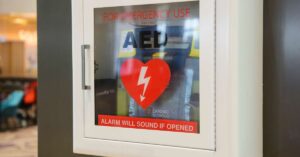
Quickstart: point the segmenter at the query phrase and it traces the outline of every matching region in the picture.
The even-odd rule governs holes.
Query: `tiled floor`
[[[31,128],[21,129],[20,130],[13,132],[8,132],[0,133],[0,157],[37,157],[37,127],[29,127]]]

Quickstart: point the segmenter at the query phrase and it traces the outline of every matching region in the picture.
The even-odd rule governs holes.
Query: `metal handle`
[[[82,63],[82,89],[84,90],[88,90],[92,88],[88,85],[86,85],[86,77],[85,79],[86,74],[85,63],[86,65],[85,60],[85,54],[86,50],[90,49],[90,45],[82,45],[81,47]]]

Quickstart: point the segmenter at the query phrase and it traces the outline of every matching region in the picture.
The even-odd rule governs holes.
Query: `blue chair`
[[[5,123],[5,121],[9,118],[18,116],[17,115],[17,111],[20,104],[23,99],[24,93],[23,91],[18,91],[20,90],[12,92],[6,99],[5,99],[1,102],[0,107],[0,123]]]

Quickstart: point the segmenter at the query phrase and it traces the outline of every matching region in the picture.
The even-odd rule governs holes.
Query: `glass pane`
[[[187,2],[147,5],[104,8],[98,8],[94,10],[95,46],[95,118],[96,125],[105,126],[180,132],[193,133],[199,133],[199,41],[199,1]]]

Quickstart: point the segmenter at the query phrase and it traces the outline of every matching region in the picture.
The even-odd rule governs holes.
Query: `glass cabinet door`
[[[103,115],[134,117],[169,120],[191,122],[194,133],[199,133],[199,47],[199,2],[185,2],[170,4],[104,8],[96,8],[94,11],[95,19],[94,28],[95,32],[94,41],[95,48],[94,52],[95,66],[95,74],[94,78],[95,88],[95,119],[96,125],[106,125],[100,121]]]

